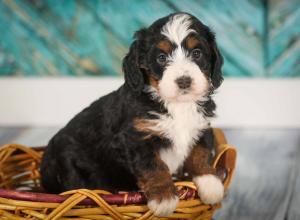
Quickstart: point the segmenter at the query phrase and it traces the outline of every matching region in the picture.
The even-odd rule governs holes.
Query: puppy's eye
[[[202,53],[200,49],[194,49],[192,52],[192,58],[196,60],[198,60],[202,57]]]
[[[157,58],[157,62],[161,65],[165,65],[167,61],[167,57],[166,54],[162,53],[158,55]]]

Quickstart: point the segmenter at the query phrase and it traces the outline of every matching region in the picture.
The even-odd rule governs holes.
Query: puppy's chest
[[[167,164],[169,168],[171,173],[175,173],[180,166],[182,166],[185,160],[196,141],[200,138],[202,134],[202,130],[208,127],[209,122],[203,115],[203,113],[198,111],[196,104],[184,103],[180,103],[182,104],[170,105],[168,106],[168,110],[169,114],[162,115],[161,114],[157,120],[156,128],[162,135],[170,140],[171,146],[167,148],[159,150],[160,155],[162,160]]]

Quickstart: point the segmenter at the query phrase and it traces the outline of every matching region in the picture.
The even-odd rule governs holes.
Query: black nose
[[[192,80],[191,77],[187,76],[182,76],[178,78],[175,81],[180,89],[188,89],[191,85]]]

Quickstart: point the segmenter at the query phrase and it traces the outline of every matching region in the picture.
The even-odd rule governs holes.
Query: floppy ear
[[[125,84],[135,92],[139,93],[143,90],[144,84],[144,79],[143,74],[141,70],[141,63],[144,56],[144,53],[143,48],[145,47],[145,43],[143,39],[145,38],[146,31],[147,30],[143,29],[137,32],[136,32],[134,36],[136,40],[134,41],[130,47],[129,52],[125,57],[123,60],[123,71],[125,75]]]
[[[191,16],[194,22],[193,27],[198,33],[206,33],[207,35],[207,40],[212,54],[211,61],[211,76],[210,76],[213,89],[217,89],[221,84],[223,80],[222,74],[222,70],[221,70],[223,63],[223,58],[217,46],[214,33],[211,31],[209,27],[205,25],[201,22],[195,17]]]
[[[222,70],[221,70],[223,63],[223,58],[216,44],[215,39],[214,39],[211,44],[212,52],[212,64],[211,77],[211,81],[214,88],[215,89],[217,89],[221,84],[223,80],[222,74]]]

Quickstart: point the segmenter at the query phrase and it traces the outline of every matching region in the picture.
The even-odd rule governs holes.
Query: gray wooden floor
[[[238,151],[238,160],[236,174],[227,197],[223,203],[223,208],[216,214],[215,219],[222,220],[300,220],[300,177],[299,173],[300,167],[300,129],[287,129],[283,130],[273,129],[224,129],[229,143],[237,147]],[[58,129],[56,128],[8,128],[0,127],[0,145],[6,143],[20,143],[25,145],[36,146],[45,145],[49,139]]]

